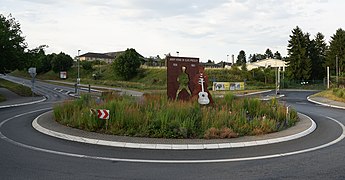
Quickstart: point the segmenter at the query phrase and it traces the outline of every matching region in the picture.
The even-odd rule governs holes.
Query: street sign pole
[[[35,76],[37,75],[36,70],[36,68],[34,67],[32,67],[28,69],[28,71],[32,78],[31,83],[32,81],[32,89],[31,87],[32,93],[32,98],[34,95],[34,90]]]

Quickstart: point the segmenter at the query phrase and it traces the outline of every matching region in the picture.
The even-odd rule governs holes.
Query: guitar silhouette
[[[204,91],[204,82],[205,82],[203,77],[201,73],[201,75],[199,79],[199,84],[201,84],[201,90],[198,94],[199,98],[198,96],[198,103],[202,105],[205,105],[210,103],[210,101],[208,97],[208,93]]]

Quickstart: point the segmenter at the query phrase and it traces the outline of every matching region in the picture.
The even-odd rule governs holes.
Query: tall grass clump
[[[287,128],[295,124],[298,120],[297,112],[293,109],[286,115],[286,107],[279,103],[276,99],[266,102],[250,98],[238,98],[231,94],[227,94],[221,99],[215,99],[215,103],[210,106],[201,106],[195,101],[169,101],[165,95],[148,95],[138,98],[127,96],[121,96],[109,94],[97,100],[88,95],[83,95],[80,99],[73,101],[67,101],[54,107],[54,116],[57,121],[68,126],[74,127],[91,131],[101,132],[118,135],[145,137],[168,138],[231,138],[239,136],[264,134],[273,132]],[[106,109],[110,110],[110,118],[108,122],[99,119],[94,115],[90,113],[90,108],[97,109]]]
[[[331,91],[333,91],[333,94],[339,98],[344,98],[345,100],[345,90],[341,88],[335,88]]]

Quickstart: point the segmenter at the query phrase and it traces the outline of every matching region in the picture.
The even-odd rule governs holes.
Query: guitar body
[[[199,79],[199,83],[201,86],[201,90],[198,94],[199,98],[198,96],[198,103],[202,105],[205,105],[210,103],[210,101],[208,97],[208,93],[204,91],[204,82],[205,82],[203,77],[201,73],[201,75]]]
[[[208,97],[208,93],[206,92],[199,92],[198,95],[199,96],[198,99],[198,103],[204,105],[211,103],[210,102],[209,98]]]

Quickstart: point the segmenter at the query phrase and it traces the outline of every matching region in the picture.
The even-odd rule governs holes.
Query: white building
[[[256,68],[262,67],[266,68],[271,67],[279,67],[281,71],[285,71],[285,69],[288,65],[286,64],[288,63],[282,60],[277,59],[273,59],[269,58],[271,59],[265,59],[257,61],[258,62],[247,63],[247,67],[248,71],[249,71]]]

